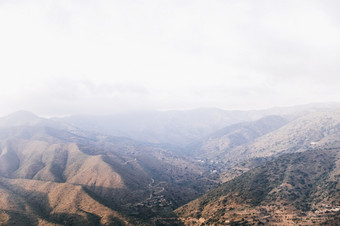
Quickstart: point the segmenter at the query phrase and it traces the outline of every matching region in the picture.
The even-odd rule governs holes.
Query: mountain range
[[[5,225],[192,225],[282,224],[336,224],[339,220],[340,139],[340,110],[329,104],[323,104],[259,111],[227,111],[216,109],[202,109],[179,112],[148,112],[111,116],[75,116],[60,118],[41,118],[29,112],[22,111],[0,118],[0,224]]]
[[[225,110],[214,108],[205,108],[183,111],[174,110],[170,111],[137,111],[118,114],[97,116],[95,115],[75,115],[67,117],[55,118],[53,119],[64,122],[87,131],[97,132],[109,135],[127,137],[139,141],[157,144],[169,144],[176,147],[184,147],[195,142],[199,141],[209,135],[224,127],[238,123],[257,120],[265,116],[274,115],[278,115],[287,117],[291,119],[316,111],[340,108],[340,104],[335,102],[329,103],[319,103],[295,106],[291,107],[279,107],[263,110],[250,110],[246,111],[234,110]]]
[[[1,125],[0,134],[0,165],[1,187],[4,191],[4,198],[9,202],[3,202],[1,208],[11,223],[19,216],[28,219],[32,222],[46,222],[63,224],[63,218],[79,223],[92,216],[89,221],[90,226],[96,220],[109,217],[125,222],[124,213],[136,223],[142,218],[151,219],[159,214],[158,208],[171,210],[202,194],[216,184],[206,172],[205,168],[193,163],[188,159],[180,157],[164,149],[147,144],[134,141],[128,138],[106,136],[101,134],[88,133],[73,127],[37,117],[29,113],[19,112],[0,120]],[[77,192],[72,199],[76,202],[83,202],[77,199],[78,196],[90,203],[106,208],[110,215],[104,216],[92,211],[90,206],[76,207],[71,210],[56,208],[60,205],[65,206],[66,198],[61,196],[69,191]],[[60,198],[53,198],[55,193],[59,194]],[[44,209],[45,213],[40,213],[39,209]],[[117,211],[124,214],[118,216]],[[43,191],[45,186],[48,191]],[[39,200],[43,201],[40,206]],[[13,207],[11,202],[15,202]]]

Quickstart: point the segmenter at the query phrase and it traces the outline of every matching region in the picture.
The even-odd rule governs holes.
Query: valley
[[[191,0],[131,0],[125,1],[95,0],[0,0],[0,226],[283,226],[340,226],[340,13],[340,0],[286,0],[282,1],[224,0],[203,1]]]
[[[50,119],[42,118],[28,112],[18,112],[0,119],[0,221],[2,225],[20,224],[25,221],[29,225],[228,225],[275,224],[279,225],[296,224],[308,225],[315,224],[331,224],[339,221],[340,199],[339,195],[340,187],[340,142],[339,138],[340,112],[335,109],[312,110],[278,115],[265,115],[257,119],[259,112],[241,113],[248,116],[243,121],[221,127],[210,133],[211,127],[193,140],[188,139],[183,143],[153,143],[148,139],[136,141],[130,137],[111,136],[102,131],[80,128],[69,122],[69,118]],[[197,121],[191,125],[193,130],[197,129]],[[190,133],[186,129],[181,133]]]

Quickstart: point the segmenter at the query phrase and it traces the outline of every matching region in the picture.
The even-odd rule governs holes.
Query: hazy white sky
[[[23,109],[44,115],[60,115],[80,113],[103,114],[140,109],[184,109],[200,107],[217,107],[227,109],[254,109],[275,106],[301,104],[311,102],[334,101],[340,100],[340,1],[314,0],[257,1],[227,0],[214,1],[156,0],[152,1],[124,0],[40,0],[0,0],[0,115]]]

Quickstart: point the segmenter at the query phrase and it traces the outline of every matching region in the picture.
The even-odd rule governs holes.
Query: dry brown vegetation
[[[204,175],[205,169],[164,149],[136,142],[129,139],[111,137],[83,132],[73,128],[69,130],[43,126],[18,126],[0,129],[0,170],[1,188],[0,223],[9,225],[21,222],[28,222],[33,225],[58,224],[86,224],[90,225],[123,224],[151,224],[161,217],[171,218],[173,209],[201,195],[214,184],[207,181]]]
[[[284,155],[272,161],[270,161],[236,178],[209,192],[202,197],[179,208],[176,212],[181,218],[186,225],[218,225],[223,224],[227,225],[240,224],[257,224],[262,223],[280,225],[298,224],[305,225],[318,224],[330,222],[336,222],[340,223],[339,219],[340,209],[340,183],[339,166],[340,152],[338,148],[334,150],[320,150],[308,151],[301,153]]]
[[[18,224],[19,225],[23,223],[21,219],[28,219],[24,223],[35,225],[39,224],[44,225],[50,225],[81,224],[90,225],[97,224],[108,225],[115,221],[124,224],[128,224],[127,218],[98,202],[91,197],[83,190],[82,186],[65,183],[46,182],[42,181],[22,179],[10,179],[0,178],[0,187],[1,213],[5,216],[1,224],[10,225]]]
[[[31,115],[26,116],[32,121],[27,123],[10,118],[9,123],[0,119],[0,223],[6,225],[20,224],[25,221],[27,225],[179,225],[178,219],[173,210],[200,196],[223,181],[229,181],[176,211],[184,223],[190,225],[210,224],[225,225],[273,223],[278,225],[301,224],[333,224],[339,220],[339,186],[340,160],[338,152],[340,129],[340,111],[313,113],[288,122],[281,117],[272,116],[253,122],[243,123],[228,127],[215,133],[199,144],[200,148],[184,157],[159,146],[137,142],[127,138],[113,137],[82,131],[69,125],[38,118]],[[281,154],[303,152],[289,155]]]

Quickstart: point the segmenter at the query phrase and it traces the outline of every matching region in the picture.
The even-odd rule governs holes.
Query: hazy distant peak
[[[23,110],[20,110],[6,116],[4,117],[8,117],[23,118],[39,118],[38,116],[31,112]]]
[[[26,111],[18,111],[4,117],[0,118],[0,126],[3,127],[13,126],[30,125],[36,124],[38,122],[42,120],[43,119],[34,114],[30,112]]]

